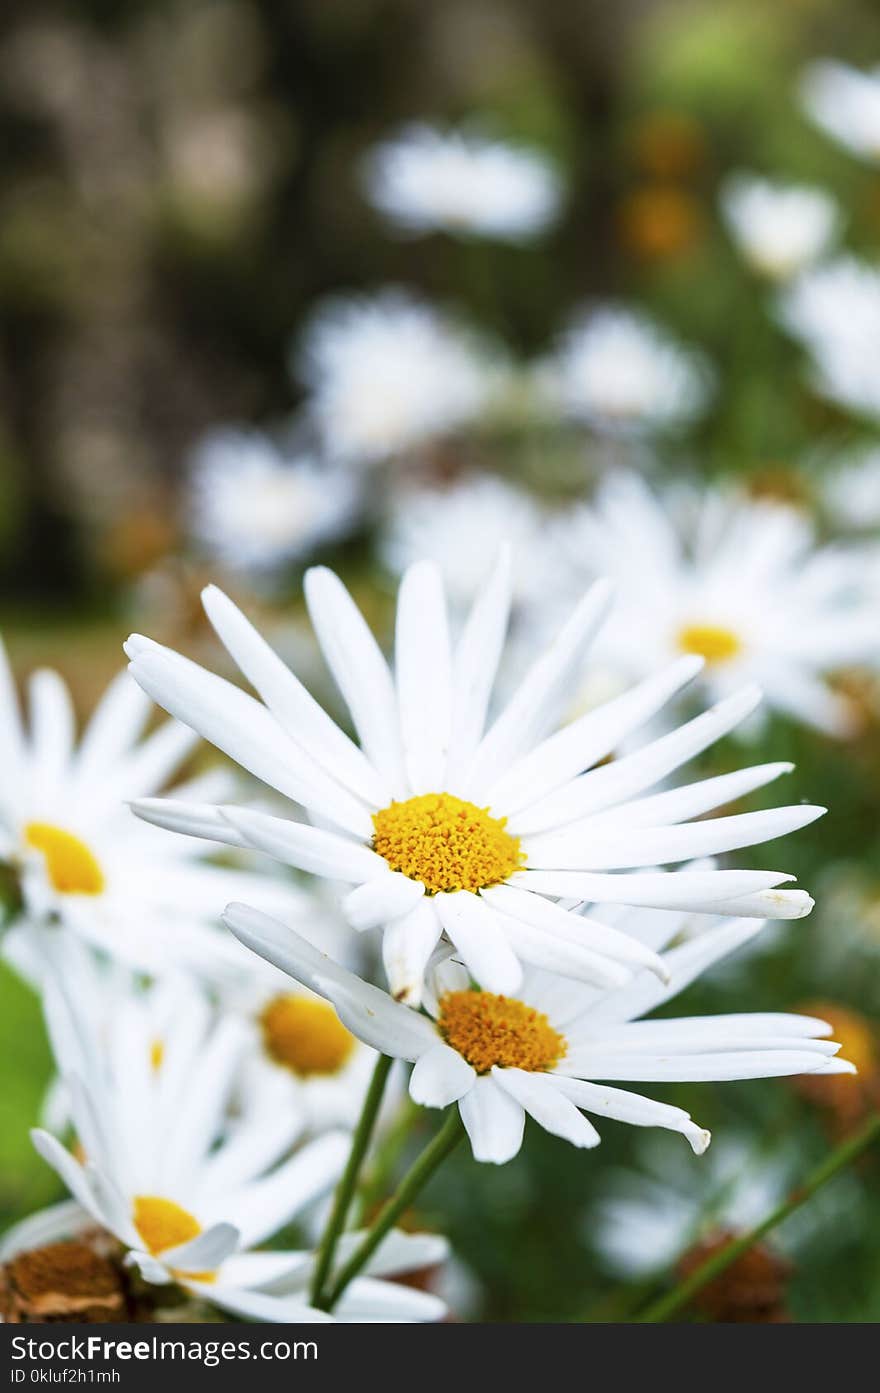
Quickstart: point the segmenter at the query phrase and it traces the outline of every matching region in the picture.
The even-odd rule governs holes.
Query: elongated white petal
[[[750,767],[702,780],[641,799],[632,801],[587,818],[567,829],[565,834],[582,830],[588,834],[593,827],[601,823],[603,829],[617,824],[627,828],[655,827],[685,821],[728,804],[792,771],[794,766],[786,761]]]
[[[241,1233],[241,1247],[251,1247],[265,1240],[332,1188],[343,1171],[351,1146],[350,1136],[341,1130],[327,1133],[309,1142],[266,1176],[245,1186],[228,1196],[229,1211],[234,1214]]]
[[[417,562],[406,571],[400,585],[397,608],[395,670],[404,760],[410,789],[416,794],[445,788],[451,724],[451,658],[445,599],[439,569],[431,562]]]
[[[696,904],[712,905],[771,889],[793,878],[783,873],[727,870],[699,872],[602,874],[583,871],[555,870],[527,870],[513,874],[509,881],[514,886],[552,896],[602,903],[694,910]]]
[[[491,1074],[477,1077],[473,1088],[461,1098],[458,1104],[462,1120],[470,1139],[474,1160],[503,1165],[519,1153],[522,1143],[525,1121],[525,1112],[521,1104],[499,1087]]]
[[[194,1273],[210,1271],[221,1264],[237,1247],[239,1239],[239,1230],[230,1223],[220,1222],[205,1230],[192,1240],[184,1244],[162,1252],[160,1256],[163,1263],[181,1271]]]
[[[822,1057],[804,1050],[758,1049],[664,1057],[648,1055],[578,1052],[577,1061],[578,1072],[595,1079],[652,1082],[722,1081],[769,1077],[778,1077],[815,1072],[823,1062]]]
[[[710,1143],[711,1135],[707,1130],[699,1127],[684,1110],[613,1087],[550,1074],[547,1079],[577,1106],[595,1114],[636,1126],[660,1127],[683,1134],[697,1155],[703,1154]]]
[[[421,1003],[424,976],[428,961],[436,946],[443,927],[430,900],[424,897],[407,913],[401,916],[386,927],[383,936],[382,949],[383,961],[390,991],[394,999],[414,1007]]]
[[[127,671],[122,671],[111,681],[95,709],[85,729],[76,754],[76,777],[81,784],[109,769],[131,748],[145,726],[150,710],[149,699],[133,680]]]
[[[483,790],[490,788],[507,766],[544,735],[558,714],[559,703],[574,677],[578,674],[587,648],[606,615],[611,599],[610,587],[603,581],[597,581],[585,596],[550,648],[534,665],[519,686],[516,694],[488,731],[478,748],[465,778],[466,788],[477,796]]]
[[[132,811],[141,819],[155,826],[177,833],[201,838],[240,848],[247,846],[248,842],[223,814],[220,808],[207,804],[194,804],[182,802],[175,799],[136,799],[130,805]]]
[[[77,1236],[94,1225],[94,1217],[75,1200],[65,1200],[30,1215],[4,1232],[0,1241],[0,1263],[6,1263],[19,1253]]]
[[[603,759],[617,748],[621,740],[657,713],[672,696],[695,677],[703,666],[703,659],[690,655],[676,660],[661,672],[653,675],[625,694],[582,716],[548,738],[502,775],[489,792],[491,804],[509,816],[528,806]]]
[[[591,918],[573,914],[539,895],[526,892],[510,885],[501,885],[483,890],[482,897],[498,910],[532,925],[550,935],[557,935],[572,943],[579,944],[593,952],[630,966],[646,967],[664,981],[668,980],[668,973],[661,957],[630,935]]]
[[[581,1148],[591,1148],[599,1144],[600,1138],[594,1126],[563,1093],[551,1086],[544,1074],[527,1072],[514,1068],[502,1069],[495,1066],[491,1075],[498,1085],[518,1101],[530,1116],[546,1130]]]
[[[366,1043],[396,1057],[414,1059],[437,1042],[435,1028],[426,1018],[392,1000],[385,992],[364,982],[354,974],[341,967],[294,932],[270,917],[244,905],[227,906],[223,918],[238,939],[268,961],[333,1004],[349,1029]]]
[[[388,666],[362,615],[345,587],[335,574],[322,566],[307,571],[304,581],[306,603],[323,654],[350,712],[362,746],[367,756],[390,785],[395,796],[406,797],[406,789],[395,690]]]
[[[453,671],[453,708],[448,772],[451,789],[456,787],[482,737],[491,693],[502,651],[509,617],[511,593],[511,553],[509,547],[504,547],[488,582],[477,597],[454,654]]]
[[[346,918],[353,928],[359,931],[387,924],[397,918],[410,912],[426,892],[422,882],[414,881],[400,873],[389,871],[386,864],[385,871],[351,891],[342,902],[342,908]]]
[[[267,1323],[333,1323],[337,1317],[311,1306],[300,1296],[279,1296],[225,1285],[221,1283],[199,1283],[190,1279],[186,1284],[188,1288],[210,1303],[246,1320]]]
[[[373,806],[383,806],[390,801],[390,790],[364,754],[335,723],[232,601],[216,586],[210,585],[202,593],[202,601],[209,620],[229,653],[289,736],[298,744],[303,746],[332,777]]]
[[[32,1129],[31,1139],[37,1152],[56,1172],[79,1205],[86,1211],[99,1226],[105,1226],[105,1217],[98,1205],[83,1168],[80,1164],[55,1137],[41,1129]]]
[[[565,937],[558,933],[549,933],[522,919],[517,919],[501,912],[500,917],[506,938],[517,957],[523,964],[550,972],[562,974],[576,981],[604,988],[619,987],[632,980],[632,970],[618,962],[590,950],[573,932]]]
[[[387,874],[387,863],[369,848],[346,837],[305,824],[227,805],[219,811],[245,843],[285,863],[316,875],[348,882],[368,881]]]
[[[524,847],[529,868],[586,869],[624,869],[682,861],[763,843],[808,825],[826,812],[824,808],[807,805],[796,805],[671,826],[605,831],[599,819],[591,831],[573,835],[566,832],[527,840]]]
[[[335,1309],[336,1318],[344,1321],[385,1323],[434,1322],[444,1319],[448,1311],[443,1301],[432,1293],[368,1277],[358,1277],[347,1287]]]
[[[794,920],[809,916],[816,902],[808,893],[802,890],[772,888],[756,893],[722,901],[694,901],[690,906],[690,912],[721,914],[742,918],[750,917],[762,920]]]
[[[517,835],[545,831],[576,820],[623,802],[651,787],[720,739],[753,712],[761,701],[760,689],[750,686],[719,703],[676,730],[654,741],[640,750],[578,777],[557,791],[527,807],[510,819],[510,831]]]
[[[454,894],[438,894],[435,898],[436,909],[443,927],[473,975],[484,990],[502,994],[513,993],[522,979],[522,969],[506,938],[500,919],[481,898],[467,891]]]
[[[41,788],[47,788],[66,773],[72,756],[75,734],[75,720],[69,690],[59,674],[49,669],[40,669],[32,674],[29,683],[31,726],[31,743],[36,777]]]
[[[476,1075],[471,1065],[458,1053],[438,1039],[437,1045],[424,1053],[415,1064],[410,1078],[409,1093],[415,1103],[428,1107],[443,1108],[460,1099],[474,1084]]]

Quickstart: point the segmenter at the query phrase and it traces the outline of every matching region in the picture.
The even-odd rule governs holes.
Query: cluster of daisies
[[[475,327],[395,287],[321,305],[291,354],[303,408],[274,434],[225,425],[200,443],[192,465],[191,534],[220,572],[262,605],[291,568],[369,524],[380,574],[397,599],[390,645],[384,645],[337,573],[323,565],[306,570],[302,590],[315,644],[301,675],[217,584],[201,594],[219,673],[139,633],[124,645],[129,661],[79,734],[69,691],[53,671],[32,674],[24,712],[5,658],[0,666],[0,860],[15,897],[1,952],[40,995],[57,1070],[33,1142],[70,1197],[18,1225],[0,1243],[0,1260],[98,1231],[111,1239],[132,1280],[251,1321],[414,1321],[443,1319],[444,1237],[394,1228],[395,1200],[375,1218],[363,1197],[373,1170],[393,1194],[402,1124],[419,1107],[445,1113],[430,1156],[466,1137],[475,1162],[504,1164],[519,1153],[527,1122],[586,1150],[616,1123],[677,1133],[700,1158],[710,1133],[684,1109],[653,1097],[652,1084],[853,1073],[822,1019],[780,1012],[672,1016],[667,1004],[777,921],[805,917],[813,902],[785,871],[742,869],[729,856],[805,828],[825,811],[804,802],[749,811],[743,801],[792,770],[790,763],[738,761],[706,776],[697,763],[729,735],[753,743],[770,711],[842,740],[857,732],[860,712],[842,677],[880,660],[880,552],[865,534],[880,478],[880,446],[867,442],[837,469],[817,509],[727,485],[645,479],[657,443],[683,437],[710,408],[718,374],[705,357],[626,305],[598,303],[577,311],[544,358],[524,366]],[[844,220],[827,194],[738,173],[723,187],[720,212],[734,244],[773,297],[781,322],[806,345],[815,389],[864,419],[879,413],[880,271],[835,252]],[[565,204],[562,176],[543,155],[471,128],[448,132],[415,125],[370,152],[360,171],[366,200],[398,234],[522,245],[550,233]],[[536,431],[561,422],[600,464],[593,488],[563,508],[511,478],[458,465],[481,432],[525,418]],[[816,121],[866,159],[880,150],[878,78],[822,63],[805,78],[804,102]],[[612,1196],[601,1212],[612,1263],[649,1221]]]

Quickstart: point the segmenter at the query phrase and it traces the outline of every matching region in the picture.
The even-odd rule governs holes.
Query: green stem
[[[394,1172],[401,1154],[412,1132],[416,1115],[425,1111],[413,1104],[408,1095],[403,1100],[397,1117],[377,1147],[362,1180],[356,1202],[352,1227],[359,1227],[363,1220],[372,1213],[390,1187],[390,1178]]]
[[[880,1135],[880,1114],[875,1114],[859,1131],[840,1145],[789,1197],[753,1228],[711,1256],[670,1292],[652,1304],[637,1319],[637,1323],[664,1323],[687,1305],[696,1294],[809,1199],[830,1179],[864,1152]]]
[[[319,1309],[330,1311],[340,1298],[348,1285],[364,1266],[404,1211],[409,1207],[430,1177],[463,1136],[464,1132],[458,1107],[453,1105],[444,1124],[420,1154],[402,1181],[395,1195],[386,1203],[362,1242],[341,1270],[335,1282],[322,1300],[315,1303]]]
[[[347,1163],[335,1194],[333,1208],[321,1242],[311,1290],[312,1304],[318,1305],[331,1268],[336,1246],[343,1230],[356,1188],[363,1160],[371,1139],[390,1069],[394,1061],[388,1056],[380,1055],[376,1063],[357,1126],[352,1138],[352,1144]]]

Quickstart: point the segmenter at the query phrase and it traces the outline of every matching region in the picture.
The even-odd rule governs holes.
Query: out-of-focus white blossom
[[[780,297],[779,314],[784,327],[800,340],[811,356],[813,383],[818,392],[851,411],[873,418],[880,417],[880,268],[848,256],[816,267],[803,273]]]
[[[832,137],[858,157],[880,163],[880,66],[865,72],[839,61],[823,60],[809,66],[802,79],[801,90],[803,103],[809,116]]]
[[[799,185],[778,183],[745,174],[737,174],[726,181],[721,192],[721,210],[732,237],[743,256],[759,273],[775,280],[786,280],[814,262],[827,251],[837,229],[839,218],[836,202],[820,189]]]

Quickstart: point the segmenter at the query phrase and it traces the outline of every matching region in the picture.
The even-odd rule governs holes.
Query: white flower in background
[[[735,243],[744,257],[759,273],[772,279],[787,280],[813,263],[826,252],[839,226],[839,211],[835,200],[821,190],[805,186],[778,183],[745,174],[737,174],[726,180],[721,192],[721,210]]]
[[[517,242],[535,237],[557,218],[561,199],[561,181],[551,162],[539,151],[466,131],[442,131],[423,124],[413,124],[374,148],[366,157],[362,173],[368,200],[402,230],[414,234],[447,231]]]
[[[803,1157],[795,1145],[760,1147],[754,1139],[735,1135],[721,1139],[710,1151],[705,1162],[695,1163],[667,1145],[665,1137],[651,1137],[641,1149],[639,1169],[612,1171],[599,1201],[585,1214],[584,1235],[612,1273],[629,1280],[650,1278],[669,1268],[693,1245],[719,1231],[735,1233],[747,1231],[767,1216],[783,1200],[803,1170]],[[839,1193],[825,1192],[774,1234],[774,1241],[787,1249],[797,1248],[819,1227],[827,1244],[829,1232],[858,1213],[858,1185],[846,1184],[852,1177],[842,1177],[846,1202]]]
[[[602,484],[594,501],[572,517],[567,543],[581,583],[592,574],[609,575],[616,584],[617,604],[606,632],[603,655],[610,666],[633,677],[649,673],[678,654],[696,654],[706,660],[701,682],[715,698],[724,698],[746,681],[759,682],[770,706],[833,735],[850,733],[854,717],[847,702],[832,691],[826,679],[833,670],[860,663],[876,664],[880,653],[880,633],[875,586],[866,575],[859,553],[839,546],[816,547],[813,525],[800,509],[716,488],[700,494],[685,489],[658,495],[635,475],[620,472]]]
[[[802,79],[801,94],[806,111],[821,128],[857,156],[876,163],[880,161],[880,67],[864,72],[838,61],[822,60],[809,66]]]
[[[529,970],[512,996],[473,988],[469,969],[449,957],[435,966],[424,998],[428,1014],[414,1012],[335,964],[283,925],[246,906],[233,905],[223,917],[241,942],[333,1003],[346,1026],[382,1053],[414,1062],[409,1093],[418,1105],[442,1108],[457,1102],[477,1160],[506,1163],[521,1147],[526,1113],[550,1132],[580,1147],[594,1147],[601,1139],[583,1111],[641,1126],[664,1127],[683,1134],[699,1155],[711,1139],[683,1110],[607,1085],[609,1081],[714,1081],[811,1073],[855,1072],[850,1064],[833,1058],[840,1046],[820,1038],[832,1029],[821,1021],[798,1015],[760,1013],[643,1021],[635,1019],[675,996],[706,968],[761,930],[760,921],[732,920],[664,954],[665,984],[644,972],[626,986],[594,990],[555,974]]]
[[[848,256],[816,267],[803,273],[779,298],[779,314],[782,324],[808,351],[812,360],[812,379],[815,390],[848,410],[880,420],[880,360],[876,349],[880,339],[880,268]]]
[[[4,951],[27,976],[37,973],[44,950],[51,952],[51,936],[59,927],[70,929],[104,951],[153,972],[184,964],[206,974],[222,969],[229,958],[227,937],[218,926],[218,914],[231,895],[252,896],[284,913],[285,885],[262,874],[206,863],[204,843],[161,835],[131,815],[125,801],[162,787],[195,747],[193,732],[173,721],[141,740],[151,705],[124,671],[111,683],[77,744],[74,713],[69,691],[57,672],[40,669],[29,683],[30,727],[26,728],[20,713],[12,676],[0,645],[0,858],[18,874],[22,905],[4,942]],[[215,771],[176,786],[185,798],[228,796],[234,784],[225,772]]]
[[[880,445],[870,445],[853,451],[830,464],[821,476],[821,501],[833,524],[848,531],[867,531],[880,528]]]
[[[360,746],[342,733],[228,598],[214,586],[204,591],[204,605],[215,630],[264,703],[159,644],[136,634],[126,645],[135,679],[153,698],[261,779],[307,810],[315,826],[230,806],[151,799],[137,802],[138,814],[164,827],[236,846],[257,848],[305,871],[354,886],[342,901],[347,920],[357,929],[383,928],[384,965],[395,996],[418,1003],[425,966],[442,933],[458,948],[475,979],[490,992],[512,992],[521,982],[523,961],[603,985],[622,983],[644,965],[663,975],[657,956],[626,935],[570,914],[554,900],[567,898],[776,918],[801,917],[813,903],[803,892],[780,890],[785,873],[729,870],[659,874],[655,866],[756,844],[810,823],[822,810],[802,805],[704,821],[700,815],[777,776],[781,765],[748,770],[646,799],[642,795],[739,724],[760,703],[760,691],[749,686],[668,736],[609,764],[599,765],[702,669],[702,658],[687,653],[617,699],[556,730],[559,715],[611,600],[607,584],[594,584],[496,719],[487,725],[487,710],[505,635],[510,597],[509,556],[503,556],[480,593],[454,649],[449,640],[443,585],[435,565],[419,562],[402,577],[397,610],[394,677],[342,581],[324,567],[306,573],[306,601],[324,655],[350,710]]]
[[[248,1045],[248,1030],[236,1016],[215,1018],[205,1000],[194,992],[178,998],[178,1010],[159,1015],[155,998],[127,994],[96,1034],[78,974],[68,972],[46,982],[44,1002],[54,1050],[69,1093],[74,1130],[85,1157],[82,1163],[51,1134],[37,1129],[32,1135],[39,1154],[58,1172],[79,1207],[78,1220],[66,1206],[60,1216],[64,1231],[96,1224],[110,1231],[128,1250],[127,1259],[150,1284],[177,1283],[192,1295],[244,1318],[275,1321],[328,1320],[309,1307],[307,1293],[314,1262],[311,1255],[300,1251],[263,1253],[252,1250],[326,1194],[342,1172],[350,1142],[346,1132],[330,1132],[290,1153],[304,1126],[300,1112],[266,1107],[261,1096],[233,1116],[229,1110]],[[435,1319],[444,1312],[435,1298],[398,1288],[375,1290],[371,1279],[353,1283],[337,1314],[340,1319]],[[408,1243],[396,1235],[378,1263],[380,1272],[406,1265]],[[426,1246],[436,1258],[443,1241],[417,1235],[412,1244],[417,1266],[424,1266]],[[43,1215],[41,1242],[52,1221]],[[27,1221],[32,1242],[34,1218]]]
[[[456,610],[472,604],[495,558],[506,544],[511,546],[513,561],[514,602],[523,602],[552,586],[559,555],[547,538],[552,516],[529,492],[495,475],[466,475],[446,484],[395,489],[379,551],[389,571],[400,577],[416,560],[430,560],[439,567],[447,594]]]
[[[622,307],[611,305],[597,307],[574,320],[553,357],[539,367],[540,393],[567,416],[601,433],[637,435],[682,428],[698,417],[707,405],[712,389],[712,375],[702,355],[681,346],[646,317]]]
[[[288,457],[267,435],[255,431],[222,428],[208,434],[195,449],[191,465],[188,511],[192,535],[204,551],[231,570],[260,574],[313,554],[316,549],[345,535],[356,522],[360,500],[360,481],[346,469],[305,457]]]
[[[320,308],[308,328],[294,368],[311,392],[306,408],[328,456],[348,462],[367,465],[417,449],[473,423],[485,408],[495,385],[493,364],[482,347],[468,333],[432,307],[396,290],[387,290],[371,297],[333,299]]]

